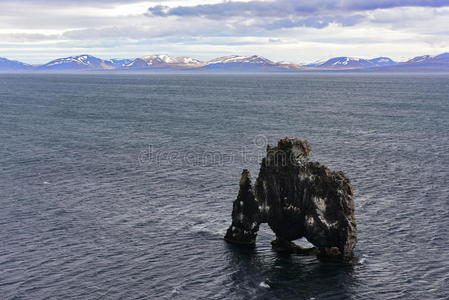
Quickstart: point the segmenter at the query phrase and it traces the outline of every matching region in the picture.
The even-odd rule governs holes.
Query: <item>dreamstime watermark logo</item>
[[[208,151],[192,150],[186,149],[181,151],[179,150],[167,150],[161,147],[158,148],[152,145],[150,145],[145,149],[139,152],[138,157],[138,161],[139,165],[149,165],[153,166],[172,165],[201,166],[222,166],[239,162],[245,164],[259,161],[261,157],[265,156],[268,143],[267,137],[263,135],[256,135],[249,146],[245,146],[235,150],[236,151]]]
[[[253,140],[253,144],[257,147],[259,148],[266,149],[266,148],[268,144],[268,140],[266,136],[262,135],[256,135]]]

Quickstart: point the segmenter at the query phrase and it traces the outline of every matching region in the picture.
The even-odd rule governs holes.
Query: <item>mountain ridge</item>
[[[198,59],[186,56],[173,57],[166,54],[153,54],[131,59],[121,58],[103,59],[87,54],[58,58],[44,64],[35,66],[18,61],[0,57],[0,72],[68,72],[91,71],[150,71],[165,72],[177,71],[200,72],[238,72],[293,72],[316,71],[366,71],[370,72],[408,71],[412,72],[427,71],[449,71],[449,53],[442,53],[437,55],[426,55],[418,56],[402,62],[397,62],[387,57],[378,57],[370,59],[342,56],[328,59],[309,64],[299,64],[287,62],[277,62],[258,55],[231,55],[219,57],[208,61],[202,61]]]
[[[0,70],[7,70],[11,71],[18,70],[28,70],[33,68],[33,66],[19,61],[7,59],[7,58],[0,57]]]
[[[342,56],[344,57],[336,57],[326,60],[319,61],[305,66],[317,68],[332,69],[352,69],[367,68],[378,67],[397,64],[398,63],[387,57],[379,57],[371,59],[366,59],[355,57],[348,57]]]

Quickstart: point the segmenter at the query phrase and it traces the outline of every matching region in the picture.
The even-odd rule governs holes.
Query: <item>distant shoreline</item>
[[[232,55],[220,57],[209,61],[202,61],[187,56],[173,57],[163,54],[150,55],[132,59],[103,59],[86,54],[55,59],[45,64],[39,65],[32,65],[0,57],[0,72],[46,73],[85,72],[96,72],[109,73],[113,72],[128,73],[182,73],[209,74],[222,73],[226,74],[237,73],[285,73],[308,73],[312,72],[321,73],[401,73],[445,73],[449,72],[449,53],[443,53],[435,56],[425,55],[416,57],[404,62],[397,62],[387,57],[380,57],[369,59],[353,57],[335,57],[327,60],[309,64],[299,64],[288,62],[277,62],[257,55],[247,56]]]
[[[279,76],[288,75],[366,75],[440,75],[449,74],[449,70],[433,71],[379,71],[357,70],[320,70],[306,71],[284,72],[212,72],[172,71],[164,71],[160,72],[154,71],[122,71],[118,70],[108,71],[102,70],[60,71],[0,71],[0,75],[199,75],[197,76],[206,75],[277,75]]]

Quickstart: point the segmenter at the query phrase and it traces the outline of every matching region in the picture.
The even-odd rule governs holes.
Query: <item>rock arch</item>
[[[232,223],[225,235],[225,240],[229,242],[247,245],[255,245],[258,230],[261,223],[267,223],[276,235],[276,240],[272,242],[274,249],[296,252],[302,252],[301,248],[293,244],[292,241],[304,237],[315,246],[319,258],[326,260],[349,262],[353,259],[353,251],[357,238],[356,220],[354,213],[354,193],[349,179],[341,171],[333,171],[317,162],[309,161],[308,157],[311,150],[310,143],[298,139],[284,138],[279,141],[277,147],[267,147],[267,153],[261,164],[259,175],[254,185],[252,184],[250,172],[243,169],[240,181],[240,187],[237,199],[233,202]]]

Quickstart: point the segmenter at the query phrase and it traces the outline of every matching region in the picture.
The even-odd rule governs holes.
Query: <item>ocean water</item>
[[[0,299],[449,299],[449,75],[314,74],[294,75],[42,75],[0,75]],[[323,263],[312,257],[279,254],[271,250],[270,242],[274,237],[267,225],[262,226],[255,249],[226,244],[222,238],[231,220],[232,201],[236,198],[241,168],[249,168],[255,178],[266,145],[286,136],[306,139],[312,144],[312,158],[334,169],[343,170],[351,179],[356,192],[356,214],[359,232],[356,254],[360,260],[354,265]]]

